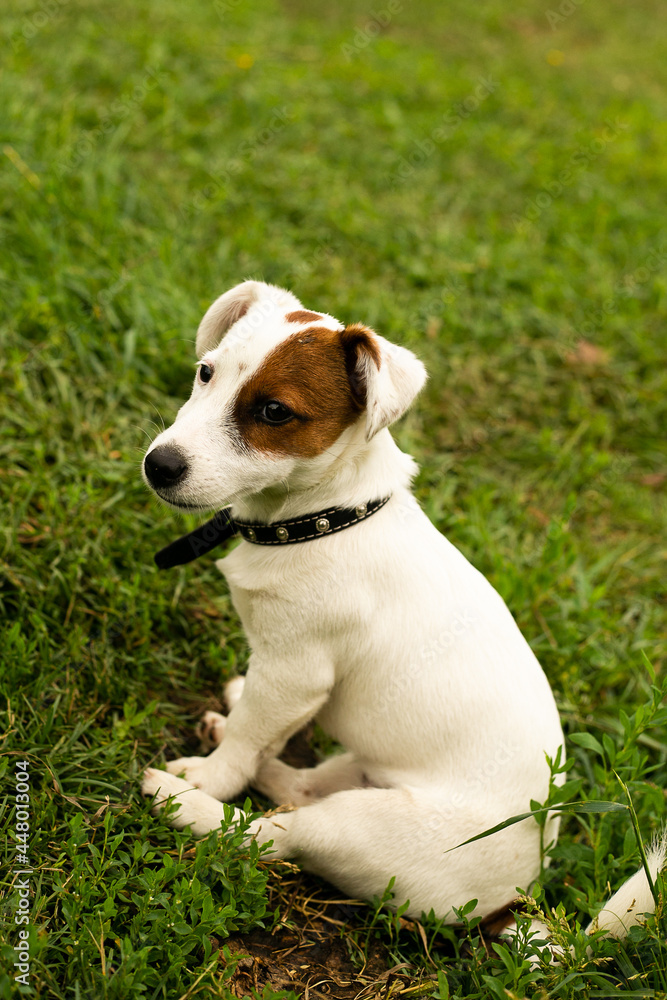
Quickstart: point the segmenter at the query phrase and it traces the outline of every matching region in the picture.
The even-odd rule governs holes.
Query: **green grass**
[[[269,869],[233,837],[197,846],[150,815],[136,788],[143,765],[190,750],[193,719],[248,657],[241,627],[211,560],[159,575],[151,554],[182,529],[182,521],[155,505],[140,482],[139,463],[147,442],[190,391],[195,324],[214,296],[246,276],[291,286],[306,305],[366,323],[420,353],[432,373],[428,388],[395,435],[422,465],[416,493],[431,518],[499,588],[540,658],[558,697],[567,734],[588,732],[599,742],[569,742],[573,795],[626,801],[613,769],[628,783],[645,839],[665,821],[667,719],[651,689],[650,660],[660,689],[664,659],[665,453],[667,354],[665,349],[667,129],[659,121],[667,87],[667,61],[657,2],[582,4],[552,27],[559,4],[379,3],[372,8],[386,26],[377,34],[364,3],[134,2],[30,5],[10,0],[1,14],[6,58],[0,76],[1,414],[0,433],[3,788],[12,790],[16,761],[29,759],[32,778],[31,994],[45,998],[226,997],[233,966],[210,942],[284,916],[267,908]],[[576,929],[640,862],[628,814],[569,816],[536,900],[559,909],[560,933],[578,945],[566,968],[541,967],[534,981],[522,955],[500,945],[488,958],[475,929],[454,933],[424,918],[430,961],[420,933],[379,906],[357,912],[348,929],[357,956],[375,940],[423,986],[422,996],[606,996],[667,990],[665,920],[638,931],[623,946],[598,940],[589,958]],[[11,866],[3,876],[0,998],[17,995],[12,973],[16,895]],[[5,830],[13,826],[13,798],[2,805]]]

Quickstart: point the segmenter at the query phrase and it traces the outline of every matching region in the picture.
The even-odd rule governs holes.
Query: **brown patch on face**
[[[285,317],[286,321],[290,323],[306,323],[321,320],[323,315],[311,311],[303,310],[298,310],[288,313]]]
[[[363,327],[351,333],[314,327],[289,337],[268,354],[260,369],[243,384],[234,404],[234,420],[244,443],[255,450],[304,457],[314,457],[331,446],[345,429],[357,420],[365,405],[365,387],[352,384],[349,374],[354,368],[357,351],[363,349],[364,338],[371,342],[372,334]],[[259,418],[258,413],[269,400],[276,400],[289,408],[296,416],[283,425],[270,425]]]

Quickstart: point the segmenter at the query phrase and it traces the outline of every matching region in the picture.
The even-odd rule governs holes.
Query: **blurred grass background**
[[[190,392],[196,324],[213,297],[249,276],[291,287],[307,306],[367,324],[418,352],[431,372],[428,387],[395,436],[422,464],[416,492],[430,517],[498,587],[534,647],[555,689],[568,731],[590,726],[623,740],[617,716],[644,703],[650,684],[644,654],[659,673],[664,660],[666,291],[667,61],[660,3],[527,3],[343,2],[337,4],[228,0],[186,7],[171,1],[8,2],[1,13],[5,57],[0,75],[0,371],[2,375],[0,609],[6,764],[30,752],[40,781],[34,849],[42,870],[35,902],[35,985],[39,996],[178,996],[228,988],[201,956],[156,974],[156,955],[177,954],[165,917],[148,939],[130,903],[99,917],[116,957],[105,961],[78,926],[100,915],[94,893],[79,912],[70,905],[86,839],[69,836],[75,819],[90,836],[88,861],[101,885],[110,875],[92,849],[103,823],[172,851],[175,835],[149,816],[136,794],[137,774],[155,754],[191,751],[192,715],[216,702],[223,679],[244,664],[247,651],[236,615],[210,560],[160,576],[151,554],[183,529],[183,519],[156,506],[141,483],[138,466],[148,441]],[[589,905],[636,864],[622,830],[582,834],[577,824],[564,828],[563,849],[584,842],[597,851]],[[665,764],[663,730],[649,738],[653,791],[638,791],[647,836],[666,812],[655,769]],[[236,922],[241,928],[263,919],[262,882],[257,891]],[[216,934],[228,934],[234,921],[216,911]],[[624,861],[611,869],[606,851],[617,842]],[[194,889],[192,925],[209,889]]]

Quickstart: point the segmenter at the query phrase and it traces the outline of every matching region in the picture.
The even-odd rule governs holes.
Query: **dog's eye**
[[[258,418],[269,424],[276,425],[284,424],[293,418],[294,414],[288,407],[276,400],[270,400],[259,409],[257,414]]]
[[[204,383],[208,383],[211,379],[213,375],[213,368],[206,364],[200,364],[198,370],[198,375],[200,382]]]

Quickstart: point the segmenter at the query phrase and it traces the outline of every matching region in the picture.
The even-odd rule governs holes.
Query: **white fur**
[[[380,348],[381,360],[379,370],[370,355],[362,353],[358,366],[367,387],[366,418],[366,442],[370,440],[379,431],[388,426],[404,413],[423,386],[426,378],[426,373],[423,365],[410,351],[392,344],[382,337],[375,335],[376,342]]]
[[[602,929],[615,938],[625,938],[631,926],[641,923],[641,915],[654,913],[655,903],[643,866],[630,878],[622,886],[607,902],[587,929],[588,933]],[[646,853],[648,866],[654,886],[658,875],[667,861],[667,834],[663,833],[661,837],[654,842]]]
[[[540,869],[540,830],[532,819],[447,854],[451,848],[547,796],[549,772],[544,753],[554,756],[563,739],[556,706],[544,673],[504,603],[492,586],[426,518],[409,490],[416,464],[398,449],[385,426],[406,410],[425,379],[423,365],[408,351],[377,338],[383,355],[380,370],[367,361],[368,410],[317,458],[277,457],[238,448],[231,414],[237,390],[276,345],[295,332],[283,315],[302,306],[291,294],[257,282],[246,282],[217,299],[202,321],[196,345],[215,373],[208,385],[197,384],[173,424],[152,445],[176,444],[188,459],[188,479],[160,495],[173,504],[215,509],[232,502],[234,516],[270,523],[338,505],[347,507],[392,494],[387,506],[359,525],[315,541],[281,547],[256,546],[243,540],[216,564],[225,576],[252,650],[246,680],[230,690],[228,718],[208,714],[201,727],[209,745],[218,743],[211,755],[170,761],[167,772],[147,770],[143,788],[146,795],[175,796],[181,808],[171,821],[200,835],[219,826],[225,816],[220,801],[235,798],[250,785],[292,810],[255,821],[250,832],[262,842],[273,841],[272,856],[294,859],[355,897],[380,895],[393,875],[396,905],[409,899],[409,915],[434,909],[437,915],[454,922],[453,909],[476,897],[476,913],[484,915],[503,907],[534,880]],[[277,759],[289,737],[313,718],[346,749],[313,769],[296,771]],[[547,823],[547,842],[557,837],[557,818]],[[338,321],[326,315],[320,324],[340,330]]]

